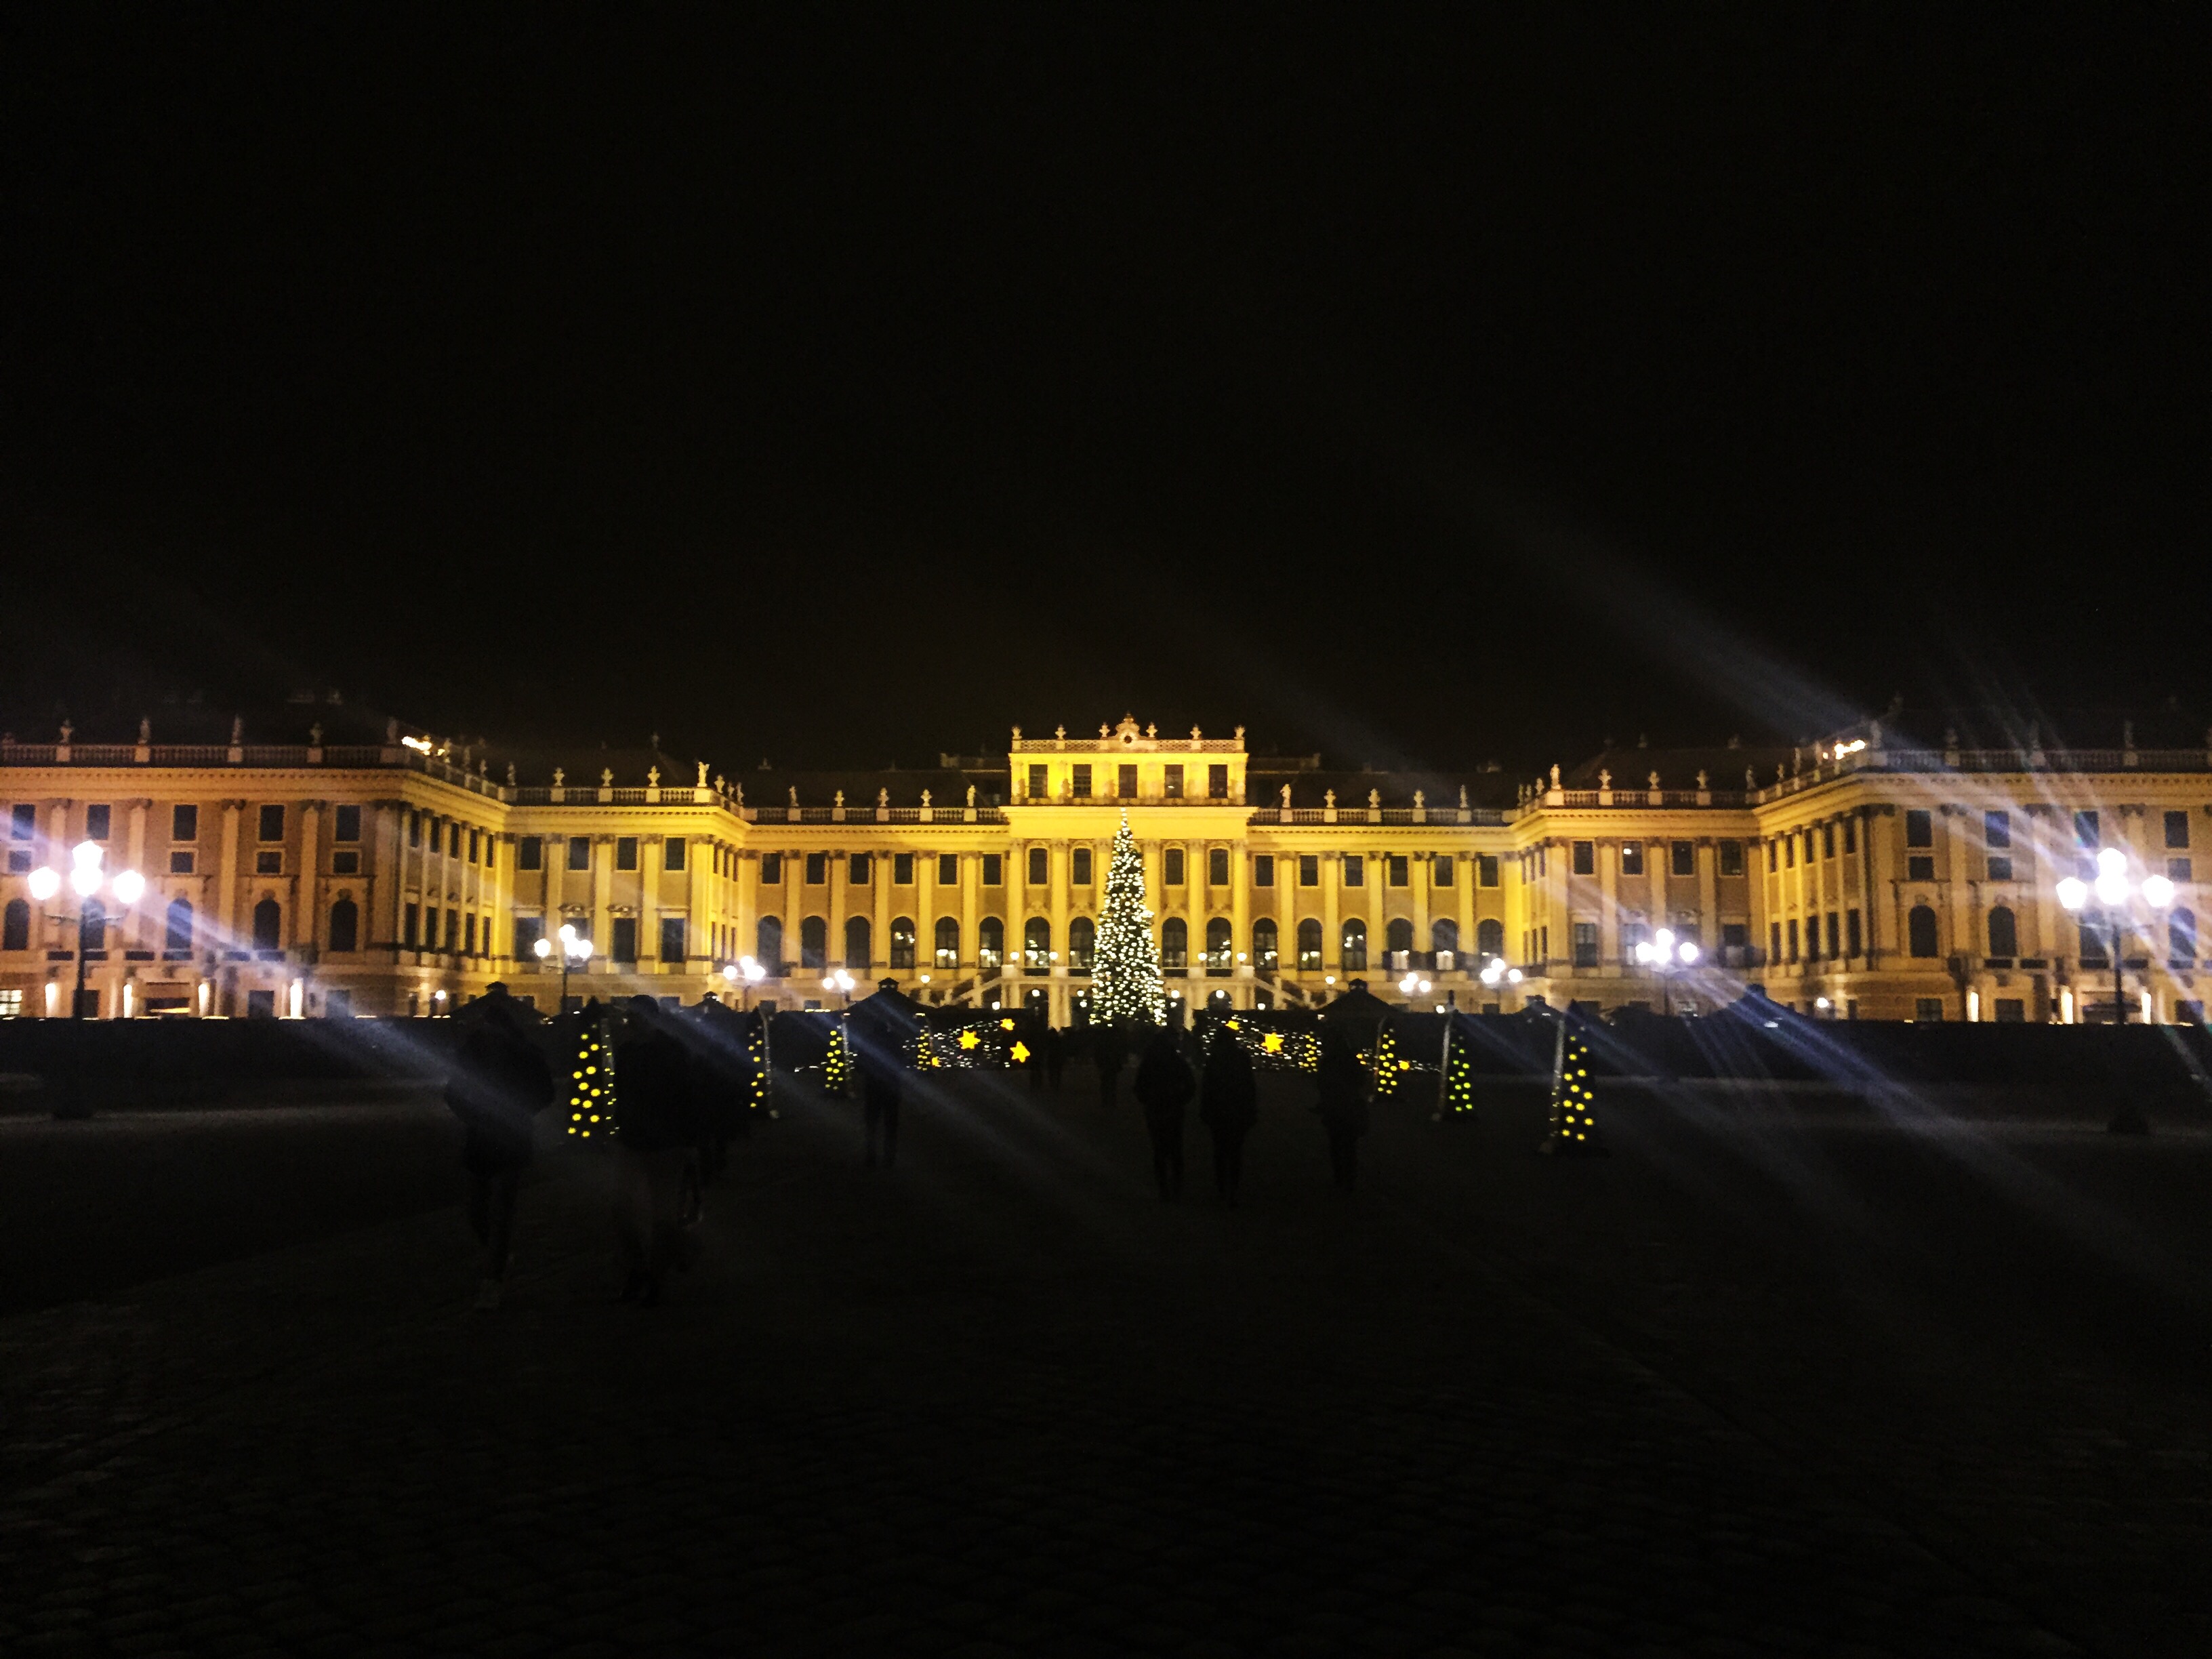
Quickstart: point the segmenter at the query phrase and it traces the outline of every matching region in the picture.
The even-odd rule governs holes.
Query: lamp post
[[[559,1008],[564,1014],[567,1011],[568,977],[574,963],[588,961],[592,950],[590,939],[579,933],[573,925],[564,923],[559,930],[558,938],[562,957],[562,975]],[[541,962],[547,960],[555,949],[554,942],[541,936],[533,945],[533,951]]]
[[[2163,911],[2172,903],[2173,884],[2162,874],[2150,874],[2138,884],[2129,879],[2127,854],[2116,848],[2102,849],[2096,857],[2097,875],[2092,884],[2073,876],[2057,882],[2055,894],[2062,908],[2073,914],[2081,914],[2093,894],[2104,910],[2113,975],[2115,1024],[2124,1025],[2127,1020],[2122,948],[2129,901],[2138,895],[2150,911]],[[2149,1126],[2138,1104],[2127,1100],[2116,1111],[2107,1127],[2112,1133],[2146,1133]]]
[[[49,915],[47,920],[76,926],[76,972],[71,1020],[82,1021],[85,1008],[87,969],[86,939],[92,905],[105,886],[127,911],[144,892],[144,879],[137,871],[125,870],[110,878],[103,872],[104,849],[88,839],[71,849],[72,867],[66,881],[79,900],[74,917],[66,912]],[[62,874],[50,867],[41,867],[30,872],[29,885],[33,897],[43,903],[55,897],[64,884]]]
[[[1501,958],[1492,956],[1485,963],[1477,977],[1486,988],[1495,989],[1502,984],[1520,984],[1523,977],[1522,971],[1516,967],[1510,966]]]
[[[839,993],[842,994],[845,1007],[849,1008],[852,993],[857,984],[849,970],[842,968],[824,973],[823,987],[825,993]]]
[[[742,984],[741,1000],[747,1000],[752,988],[766,976],[766,969],[756,958],[747,954],[735,963],[725,964],[721,971],[726,982],[734,990]]]
[[[1689,940],[1678,940],[1671,931],[1662,927],[1651,940],[1638,942],[1634,953],[1637,962],[1652,969],[1660,981],[1662,992],[1662,1015],[1671,1018],[1671,975],[1678,969],[1693,965],[1701,955],[1698,945]]]

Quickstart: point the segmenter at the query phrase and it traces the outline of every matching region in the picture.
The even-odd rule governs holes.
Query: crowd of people
[[[499,1307],[512,1255],[518,1200],[533,1155],[536,1119],[562,1092],[550,1049],[576,1054],[578,1035],[589,1032],[612,1069],[606,1127],[623,1300],[650,1306],[659,1300],[667,1273],[692,1266],[705,1189],[727,1168],[731,1142],[745,1135],[766,1080],[765,1013],[738,1013],[710,998],[694,1008],[667,1007],[643,994],[605,1008],[594,1001],[548,1021],[497,984],[465,1009],[445,1097],[463,1127],[469,1219],[483,1255],[477,1307]],[[1258,1083],[1251,1056],[1232,1032],[1209,1020],[1200,1029],[1097,1027],[1085,1035],[1103,1108],[1113,1109],[1133,1048],[1138,1052],[1133,1091],[1144,1115],[1160,1199],[1174,1203],[1182,1195],[1185,1120],[1193,1101],[1211,1139],[1215,1194],[1230,1208],[1238,1206],[1246,1139],[1258,1120]],[[887,980],[844,1018],[845,1042],[860,1090],[865,1164],[890,1169],[896,1164],[901,1105],[917,1064],[926,1012]],[[1325,1028],[1320,1036],[1314,1109],[1325,1133],[1334,1184],[1348,1194],[1356,1182],[1358,1141],[1369,1127],[1369,1066],[1341,1029]],[[1034,1087],[1060,1090],[1071,1038],[1049,1028],[1036,1032],[1023,1060]]]

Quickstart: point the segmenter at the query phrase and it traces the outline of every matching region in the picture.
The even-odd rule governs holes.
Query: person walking
[[[1334,1185],[1347,1194],[1353,1189],[1357,1170],[1358,1141],[1369,1127],[1369,1074],[1344,1033],[1332,1026],[1323,1033],[1316,1074],[1318,1113],[1328,1137]]]
[[[1183,1176],[1183,1135],[1186,1106],[1198,1086],[1190,1067],[1180,1054],[1172,1034],[1162,1028],[1150,1037],[1134,1077],[1133,1091],[1143,1109],[1152,1150],[1154,1168],[1163,1200],[1173,1201],[1179,1198]]]
[[[853,1047],[862,1085],[866,1167],[895,1167],[901,1105],[912,1042],[920,1024],[918,1006],[904,996],[895,979],[887,977],[879,982],[877,993],[861,1001],[847,1018],[847,1038]]]
[[[1249,1058],[1234,1036],[1224,1030],[1217,1032],[1208,1049],[1202,1075],[1201,1118],[1206,1122],[1212,1135],[1217,1193],[1232,1207],[1237,1206],[1241,1183],[1243,1141],[1256,1120],[1256,1078]]]
[[[532,1155],[532,1120],[553,1099],[554,1080],[550,1068],[533,1038],[534,1013],[513,998],[504,983],[495,983],[464,1012],[470,1027],[462,1041],[445,1092],[446,1102],[465,1127],[463,1164],[471,1181],[466,1212],[482,1252],[482,1269],[475,1307],[481,1311],[495,1310],[502,1302],[520,1184]]]
[[[650,995],[630,999],[624,1029],[613,1048],[617,1079],[617,1230],[624,1279],[620,1299],[651,1306],[659,1302],[665,1271],[672,1265],[690,1266],[683,1225],[685,1186],[698,1138],[692,1063],[685,1044],[665,1027],[665,1017]]]
[[[1119,1077],[1127,1060],[1128,1049],[1127,1036],[1120,1021],[1111,1021],[1093,1028],[1091,1038],[1093,1060],[1099,1079],[1101,1105],[1109,1109],[1115,1103]]]

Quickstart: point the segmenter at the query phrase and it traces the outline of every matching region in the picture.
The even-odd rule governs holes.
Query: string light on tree
[[[611,1133],[614,1095],[612,1057],[596,1022],[586,1021],[581,1025],[572,1054],[570,1101],[571,1116],[567,1133],[582,1139]]]
[[[1105,896],[1096,933],[1091,1005],[1093,1019],[1103,1024],[1131,1019],[1155,1026],[1164,1023],[1164,995],[1158,957],[1152,931],[1152,913],[1146,904],[1142,860],[1125,811],[1113,843]]]
[[[1567,1019],[1559,1017],[1555,1042],[1555,1062],[1548,1133],[1540,1150],[1553,1154],[1586,1155],[1600,1152],[1594,1115],[1595,1097],[1590,1083],[1589,1050],[1583,1039],[1571,1030]]]

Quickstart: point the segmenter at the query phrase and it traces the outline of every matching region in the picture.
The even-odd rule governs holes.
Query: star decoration
[[[972,1050],[979,1045],[981,1040],[975,1032],[971,1030],[962,1031],[958,1038],[959,1046],[964,1050]]]
[[[1270,1054],[1279,1054],[1283,1052],[1284,1045],[1280,1033],[1270,1031],[1265,1034],[1262,1039],[1262,1048],[1264,1052]]]
[[[1009,1051],[1011,1059],[1017,1064],[1025,1063],[1031,1053],[1025,1043],[1017,1041]]]

